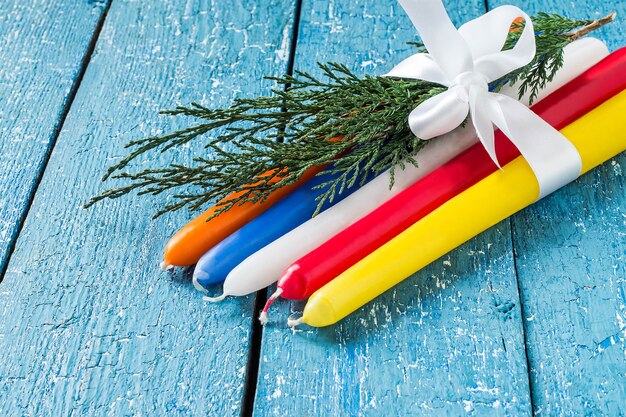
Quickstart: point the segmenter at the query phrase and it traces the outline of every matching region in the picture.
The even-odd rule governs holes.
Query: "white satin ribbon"
[[[385,76],[423,80],[447,86],[448,90],[425,101],[416,107],[408,117],[409,126],[415,135],[425,140],[445,134],[462,124],[469,113],[478,137],[492,159],[500,168],[495,147],[494,125],[500,129],[518,149],[530,166],[538,180],[541,198],[580,176],[582,163],[579,153],[568,139],[520,102],[508,96],[489,91],[489,83],[531,62],[536,52],[534,29],[530,17],[516,6],[501,6],[463,25],[457,30],[448,16],[441,0],[399,0],[418,32],[428,52],[416,54],[404,60]],[[526,23],[513,49],[502,51],[513,21],[520,16]]]

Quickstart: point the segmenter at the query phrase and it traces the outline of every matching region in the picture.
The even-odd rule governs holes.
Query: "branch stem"
[[[596,20],[595,20],[589,24],[580,28],[576,30],[565,34],[565,36],[569,37],[574,41],[602,27],[614,21],[617,13],[614,12],[604,17]]]

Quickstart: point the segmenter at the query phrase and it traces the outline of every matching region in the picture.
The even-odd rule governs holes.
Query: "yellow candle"
[[[519,157],[498,171],[447,202],[343,273],[313,294],[305,307],[302,318],[290,324],[304,323],[318,327],[330,325],[338,321],[422,268],[478,234],[536,201],[539,194],[538,184],[530,168],[523,158]],[[623,113],[626,108],[626,90],[596,108],[561,131],[577,148],[582,158],[584,173],[618,154],[626,149],[626,118]]]

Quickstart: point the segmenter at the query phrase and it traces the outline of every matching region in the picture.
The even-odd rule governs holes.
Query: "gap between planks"
[[[522,326],[522,337],[524,345],[524,355],[526,360],[527,372],[526,371],[529,392],[528,395],[530,407],[533,416],[535,413],[535,409],[533,401],[533,393],[534,389],[532,379],[530,374],[531,370],[531,366],[529,357],[528,342],[526,334],[527,332],[525,319],[525,310],[521,292],[522,291],[520,283],[516,256],[514,235],[513,226],[513,220],[510,216],[508,220],[510,232],[511,251],[513,262],[513,268],[515,275],[515,281],[516,281]],[[491,8],[489,4],[489,0],[484,0],[485,13],[489,12]]]
[[[248,361],[246,370],[245,383],[242,395],[242,405],[240,417],[252,417],[254,413],[254,406],[258,381],[258,375],[261,352],[263,332],[263,327],[258,318],[267,300],[267,289],[262,289],[256,293],[253,312],[251,320],[251,337],[248,354]],[[298,38],[300,20],[303,0],[295,0],[294,14],[288,60],[287,65],[287,74],[293,76]],[[291,86],[285,85],[285,90]]]
[[[528,342],[526,334],[527,332],[525,316],[526,317],[522,294],[522,289],[520,284],[515,244],[513,225],[513,218],[512,216],[508,218],[510,232],[511,252],[513,263],[513,268],[515,275],[515,281],[517,286],[518,298],[519,303],[522,328],[522,338],[524,345],[524,355],[526,360],[527,372],[528,394],[530,409],[533,416],[535,415],[535,408],[533,400],[533,395],[534,389],[531,374],[531,365],[529,355]],[[491,8],[489,4],[489,0],[484,0],[485,13],[489,12]]]
[[[522,295],[522,289],[520,284],[514,235],[513,216],[510,216],[508,220],[510,232],[511,246],[511,252],[513,260],[513,269],[515,274],[515,278],[517,286],[518,296],[518,300],[520,308],[520,313],[522,325],[522,337],[524,345],[524,352],[526,361],[530,408],[533,416],[535,415],[535,408],[533,400],[533,394],[534,390],[532,378],[530,373],[531,371],[531,365],[529,355],[528,342],[526,334],[527,333],[525,316],[526,318],[526,313]]]
[[[109,0],[106,4],[102,12],[96,25],[87,49],[82,59],[79,71],[73,83],[68,96],[61,112],[58,123],[54,130],[52,139],[44,155],[42,165],[36,177],[33,185],[28,195],[26,205],[19,219],[17,231],[9,245],[5,262],[0,269],[0,284],[2,283],[12,256],[26,219],[30,211],[34,199],[48,165],[49,161],[65,122],[81,84],[85,73],[90,62],[96,45],[113,0]]]

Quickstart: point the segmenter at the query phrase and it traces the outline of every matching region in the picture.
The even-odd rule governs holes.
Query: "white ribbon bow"
[[[495,149],[494,124],[506,135],[525,158],[537,178],[540,189],[539,199],[579,177],[583,164],[578,151],[564,136],[520,102],[508,96],[489,91],[489,83],[531,62],[536,52],[534,29],[530,17],[516,6],[501,6],[478,18],[464,24],[457,30],[448,16],[441,0],[399,0],[418,32],[428,52],[415,54],[394,67],[386,76],[424,80],[447,86],[448,90],[421,103],[409,115],[408,122],[413,133],[423,139],[429,139],[447,133],[459,126],[469,114],[479,139],[492,159],[500,168]],[[526,23],[518,41],[512,49],[502,51],[513,21],[520,16]]]

